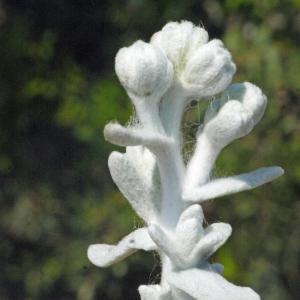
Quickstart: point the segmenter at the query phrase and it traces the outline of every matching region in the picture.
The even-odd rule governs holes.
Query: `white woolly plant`
[[[267,98],[258,87],[248,82],[229,85],[236,70],[232,57],[221,41],[216,39],[209,41],[207,31],[186,21],[169,23],[152,37],[150,43],[138,41],[128,48],[122,48],[116,56],[115,67],[118,78],[135,106],[138,120],[135,125],[124,127],[115,122],[107,124],[104,130],[105,139],[117,145],[126,147],[126,153],[112,152],[109,158],[109,168],[114,181],[137,213],[145,222],[145,227],[135,230],[116,245],[99,244],[90,246],[88,250],[88,257],[96,266],[107,267],[119,261],[140,249],[148,251],[157,251],[161,258],[162,270],[160,285],[143,285],[138,288],[142,300],[185,299],[227,300],[244,299],[250,300],[261,299],[251,288],[234,286],[222,277],[223,266],[217,263],[210,264],[207,259],[221,246],[226,242],[232,231],[231,226],[225,223],[216,223],[203,228],[204,217],[201,205],[204,201],[254,188],[272,180],[284,173],[280,167],[264,167],[252,172],[225,178],[211,179],[210,174],[217,157],[222,149],[234,140],[248,134],[263,115],[267,104]],[[186,165],[183,159],[183,137],[181,129],[181,120],[184,111],[192,100],[201,101],[217,94],[222,96],[209,104],[203,123],[198,129],[194,153]]]

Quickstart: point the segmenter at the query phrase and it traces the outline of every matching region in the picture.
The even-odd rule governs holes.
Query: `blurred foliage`
[[[110,177],[107,166],[108,155],[112,150],[125,151],[104,141],[102,131],[105,124],[114,118],[124,125],[132,113],[132,106],[114,74],[114,58],[119,48],[130,44],[137,39],[147,40],[167,22],[185,19],[204,26],[213,38],[221,38],[232,53],[238,69],[234,82],[250,81],[262,88],[270,101],[265,116],[252,133],[226,148],[217,162],[215,176],[222,176],[247,172],[262,166],[279,165],[285,169],[285,175],[274,182],[253,190],[210,202],[203,206],[209,223],[221,221],[229,222],[233,227],[232,237],[212,259],[225,264],[225,276],[236,284],[252,286],[264,299],[277,300],[300,299],[300,204],[299,200],[300,184],[300,4],[300,0],[223,0],[187,1],[169,0],[109,0],[100,1],[54,0],[8,0],[0,2],[0,136],[0,299],[77,299],[81,300],[102,299],[139,299],[137,288],[139,284],[159,282],[159,262],[155,256],[141,252],[108,269],[100,269],[91,265],[86,256],[87,247],[95,242],[115,243],[132,230],[143,225],[124,198],[116,189]],[[194,124],[203,113],[203,106],[194,105],[184,119]],[[185,125],[185,130],[188,137],[195,131],[193,126]]]

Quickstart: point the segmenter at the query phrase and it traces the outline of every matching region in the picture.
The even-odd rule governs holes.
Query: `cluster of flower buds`
[[[150,43],[158,47],[163,50],[167,57],[172,63],[174,67],[175,80],[182,86],[186,94],[197,99],[213,95],[222,91],[228,86],[231,81],[232,77],[236,70],[235,65],[232,60],[231,55],[220,40],[216,40],[208,41],[208,34],[202,27],[195,27],[191,22],[182,22],[179,27],[177,23],[169,23],[159,32],[152,36]]]
[[[236,70],[235,65],[232,60],[231,55],[220,40],[208,41],[208,34],[203,28],[194,26],[191,22],[183,22],[179,23],[168,23],[161,31],[154,34],[149,44],[139,40],[127,48],[123,48],[117,53],[115,64],[116,73],[135,106],[139,120],[144,129],[154,129],[159,132],[174,136],[179,130],[182,113],[189,102],[196,99],[200,100],[221,92],[229,85]],[[157,111],[159,101],[161,109],[160,119]]]
[[[253,300],[261,299],[251,288],[233,286],[221,276],[223,268],[220,264],[209,264],[208,259],[219,247],[223,245],[231,233],[231,225],[223,223],[213,224],[203,229],[203,213],[200,204],[205,201],[226,195],[257,187],[280,176],[284,171],[279,167],[271,167],[261,168],[252,172],[226,178],[211,179],[210,175],[216,159],[222,149],[234,140],[248,134],[263,115],[267,104],[267,99],[259,88],[250,83],[230,84],[236,68],[231,55],[220,40],[209,40],[207,31],[188,22],[170,22],[152,37],[150,43],[138,41],[131,46],[120,50],[116,57],[116,73],[135,107],[138,116],[135,124],[125,127],[115,122],[107,124],[104,131],[106,139],[115,144],[126,147],[126,153],[113,152],[109,159],[109,168],[114,181],[137,213],[145,222],[146,227],[138,229],[130,234],[115,246],[102,244],[92,245],[88,251],[88,257],[97,266],[106,267],[130,255],[139,249],[158,252],[161,258],[162,266],[161,285],[140,286],[139,290],[142,300],[184,299]],[[217,98],[208,105],[203,122],[197,131],[195,149],[187,164],[184,163],[182,151],[184,141],[181,129],[181,121],[183,113],[189,103],[194,100],[201,101],[213,96]]]

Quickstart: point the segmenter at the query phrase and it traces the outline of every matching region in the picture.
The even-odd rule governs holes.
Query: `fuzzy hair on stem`
[[[209,257],[223,245],[232,233],[231,225],[224,223],[216,223],[203,227],[204,217],[201,205],[204,201],[255,188],[275,179],[283,174],[281,167],[263,167],[251,172],[224,178],[212,178],[211,173],[218,156],[225,146],[249,133],[262,117],[267,106],[267,98],[258,87],[248,82],[231,84],[236,68],[230,53],[221,41],[214,39],[210,41],[206,30],[187,21],[167,23],[159,32],[154,34],[149,43],[138,41],[128,48],[123,48],[118,52],[115,62],[116,73],[134,106],[136,117],[125,127],[115,122],[107,124],[104,130],[105,139],[114,144],[126,147],[125,153],[112,152],[108,161],[109,167],[113,180],[136,212],[145,221],[145,226],[130,233],[116,245],[97,244],[89,246],[88,257],[93,264],[100,267],[107,267],[125,258],[139,250],[156,251],[160,258],[162,266],[161,283],[154,285],[141,285],[138,289],[142,300],[192,300],[260,300],[259,295],[250,288],[236,286],[222,277],[224,267],[218,263],[210,264]],[[196,144],[189,158],[185,160],[183,151],[185,141],[181,124],[184,112],[193,101],[201,102],[209,98],[213,98],[205,113],[203,123],[199,127],[196,134]]]

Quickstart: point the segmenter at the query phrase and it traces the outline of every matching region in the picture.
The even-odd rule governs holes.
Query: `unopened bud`
[[[145,98],[150,97],[158,100],[166,91],[168,89],[173,78],[173,66],[161,49],[153,45],[141,41],[137,41],[131,47],[120,49],[115,60],[115,69],[120,81],[130,96],[141,98]]]
[[[211,142],[221,148],[225,147],[227,145],[234,140],[241,137],[245,135],[251,131],[254,125],[252,118],[248,115],[242,104],[239,101],[233,100],[228,102],[223,106],[215,117],[204,127],[204,131],[207,136]]]
[[[178,74],[184,69],[189,57],[193,55],[196,50],[203,45],[207,43],[208,39],[208,34],[204,28],[194,26],[191,22],[184,21],[180,23],[175,22],[171,22],[164,26],[162,30],[154,34],[151,39],[150,43],[159,47],[165,52],[168,58],[173,64],[175,73]]]
[[[186,88],[204,97],[213,95],[221,92],[229,85],[236,70],[235,65],[229,52],[220,40],[213,40],[199,48],[189,60],[187,64],[182,77],[182,81],[185,85]]]
[[[250,132],[254,126],[261,118],[264,113],[267,103],[267,98],[257,86],[247,82],[245,83],[239,83],[231,85],[223,92],[222,97],[213,101],[209,106],[205,114],[204,122],[205,126],[204,130],[209,138],[216,144],[223,147],[225,146],[235,139],[243,136]]]
[[[221,106],[225,104],[229,99],[233,100],[237,100],[242,103],[245,109],[251,117],[255,124],[261,119],[265,111],[267,104],[267,100],[266,96],[262,93],[261,89],[254,85],[248,82],[238,83],[230,85],[227,89],[223,94],[221,100]]]

